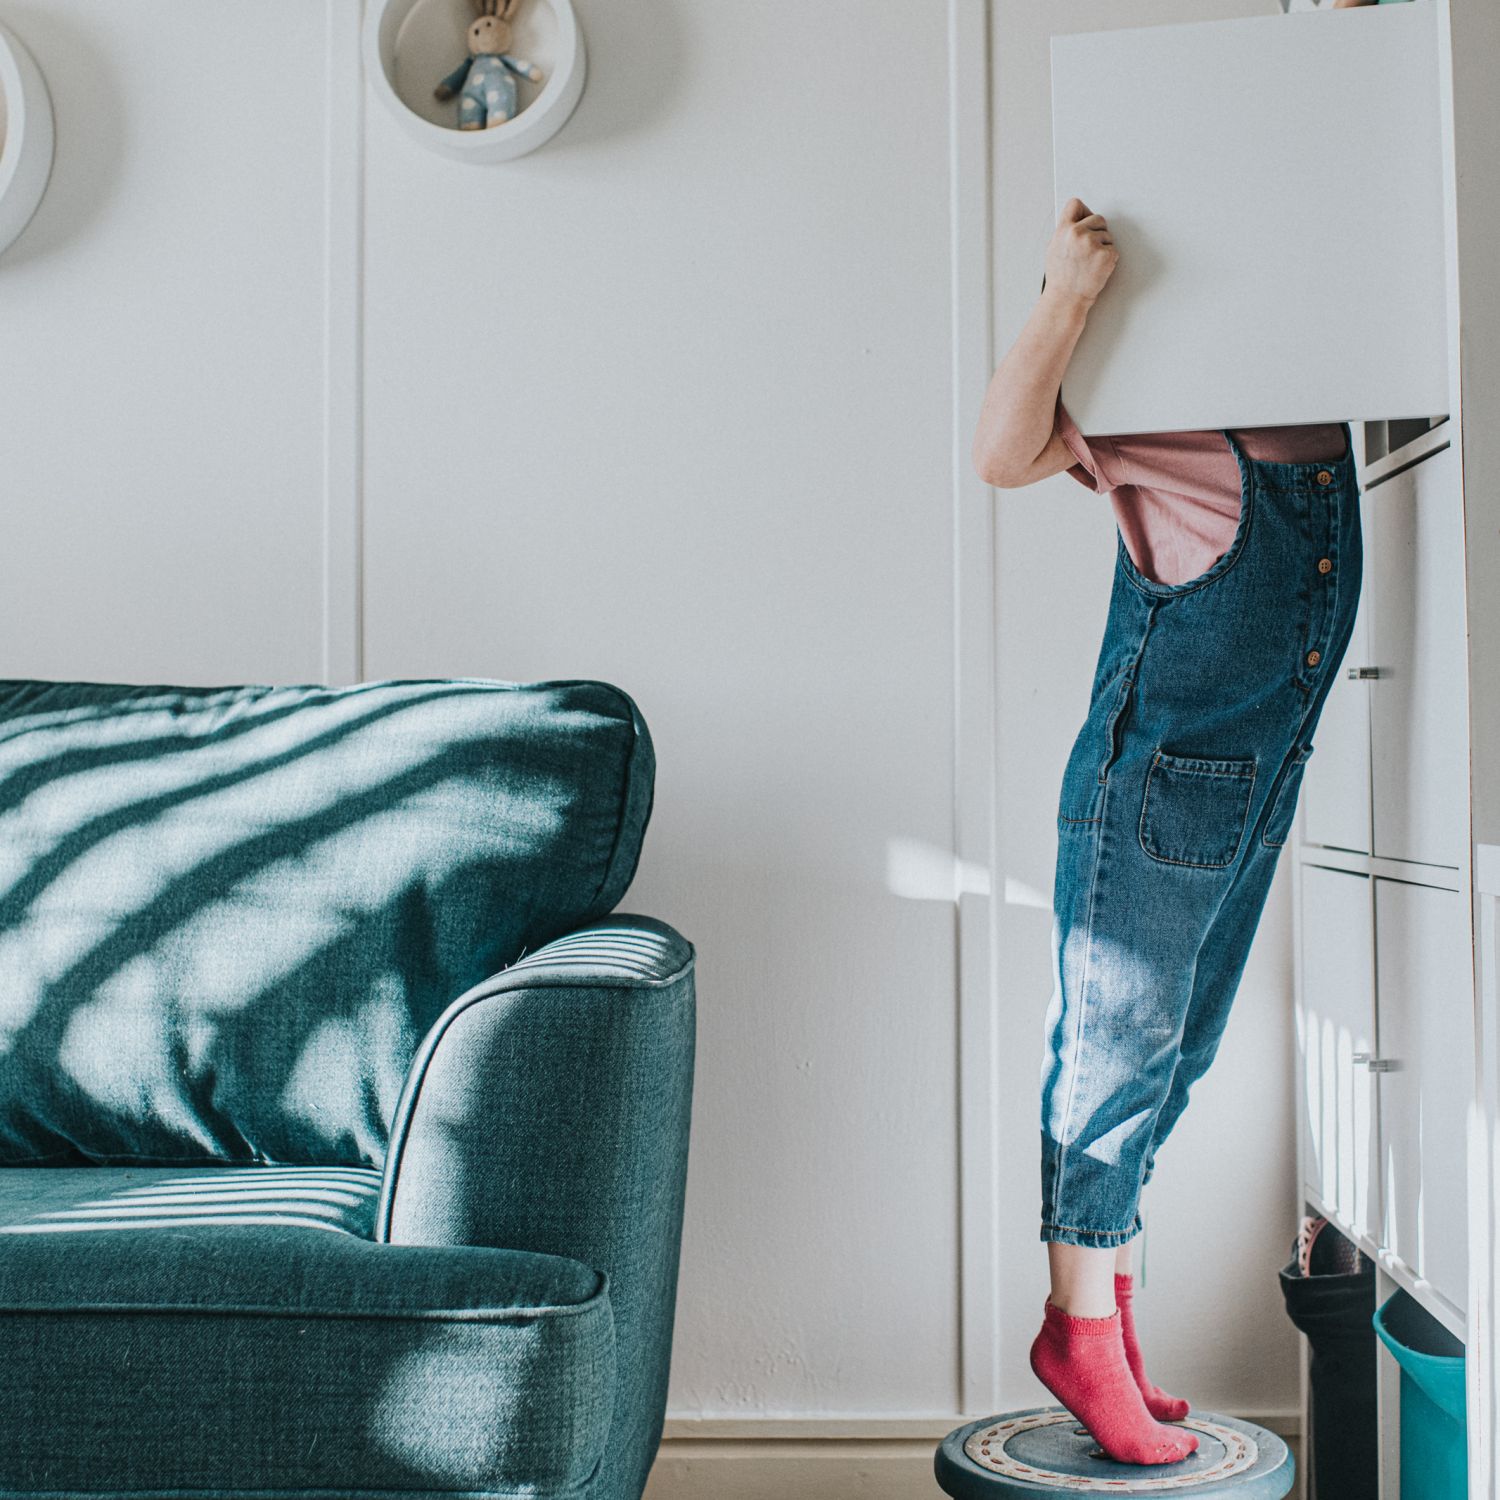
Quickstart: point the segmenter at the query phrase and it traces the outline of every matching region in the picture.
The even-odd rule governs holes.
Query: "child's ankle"
[[[1113,1294],[1109,1294],[1108,1300],[1075,1296],[1066,1300],[1060,1299],[1056,1293],[1051,1293],[1046,1301],[1069,1317],[1088,1319],[1106,1319],[1116,1314],[1117,1304]]]

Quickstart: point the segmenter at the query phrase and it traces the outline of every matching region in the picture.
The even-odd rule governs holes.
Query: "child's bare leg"
[[[1116,1306],[1113,1278],[1119,1251],[1109,1248],[1098,1248],[1053,1241],[1047,1244],[1051,1281],[1050,1300],[1065,1312],[1076,1317],[1107,1317],[1114,1313]]]
[[[1145,1371],[1143,1355],[1134,1320],[1133,1307],[1135,1284],[1133,1264],[1138,1235],[1117,1248],[1114,1270],[1114,1296],[1121,1315],[1121,1332],[1128,1365],[1147,1408],[1153,1418],[1163,1422],[1179,1421],[1187,1416],[1191,1406],[1188,1401],[1168,1393],[1151,1381]]]

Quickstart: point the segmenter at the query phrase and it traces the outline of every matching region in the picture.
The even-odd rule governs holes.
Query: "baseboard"
[[[944,1500],[933,1478],[933,1452],[940,1438],[964,1421],[961,1416],[903,1418],[670,1418],[644,1500]],[[1284,1438],[1300,1461],[1300,1419],[1296,1410],[1240,1414]]]
[[[932,1477],[935,1440],[902,1438],[710,1439],[664,1439],[645,1494],[645,1500],[934,1500],[944,1500]]]

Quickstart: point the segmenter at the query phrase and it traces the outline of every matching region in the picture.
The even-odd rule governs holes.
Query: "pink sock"
[[[1149,1380],[1145,1373],[1143,1359],[1134,1324],[1132,1305],[1133,1293],[1133,1275],[1116,1273],[1114,1280],[1116,1305],[1120,1314],[1122,1337],[1127,1362],[1150,1414],[1160,1422],[1177,1421],[1186,1416],[1190,1408],[1187,1400],[1170,1395]]]
[[[1073,1317],[1046,1300],[1043,1325],[1030,1350],[1031,1369],[1056,1398],[1086,1427],[1106,1454],[1118,1462],[1149,1465],[1179,1462],[1196,1449],[1199,1438],[1189,1430],[1162,1425],[1150,1416],[1127,1363],[1121,1335],[1120,1311],[1103,1318]]]

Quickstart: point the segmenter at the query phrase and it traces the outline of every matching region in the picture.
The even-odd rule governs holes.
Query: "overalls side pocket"
[[[1214,758],[1173,754],[1156,747],[1146,779],[1139,825],[1139,842],[1146,853],[1160,862],[1202,868],[1223,868],[1234,862],[1248,819],[1257,768],[1256,757]]]
[[[1279,848],[1284,845],[1289,835],[1295,812],[1299,790],[1306,764],[1315,747],[1310,742],[1299,745],[1282,769],[1279,786],[1273,788],[1261,841],[1266,847]]]
[[[1121,727],[1130,703],[1135,684],[1133,663],[1127,663],[1116,678],[1102,685],[1095,695],[1086,719],[1076,738],[1065,769],[1058,809],[1059,829],[1100,822],[1103,792],[1110,768],[1120,753]]]

